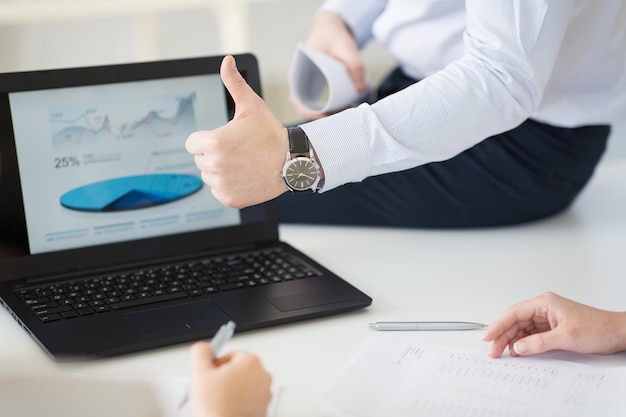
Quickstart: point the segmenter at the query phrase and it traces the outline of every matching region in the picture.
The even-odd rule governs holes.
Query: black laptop
[[[191,155],[185,151],[185,141],[191,132],[221,126],[231,118],[235,108],[218,74],[222,56],[131,64],[0,74],[0,298],[4,306],[41,347],[57,360],[72,360],[115,355],[210,337],[224,323],[232,319],[242,331],[344,312],[370,306],[372,299],[298,250],[279,240],[275,201],[239,210],[220,205],[202,182]],[[237,65],[251,87],[261,95],[257,61],[252,54],[236,55]]]

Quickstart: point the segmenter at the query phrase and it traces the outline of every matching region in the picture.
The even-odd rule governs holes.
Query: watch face
[[[298,157],[289,161],[283,172],[285,181],[290,188],[297,191],[309,190],[318,178],[318,169],[310,158],[302,157]]]

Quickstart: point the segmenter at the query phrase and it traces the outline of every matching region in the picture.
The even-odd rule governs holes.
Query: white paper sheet
[[[390,335],[369,340],[355,355],[338,379],[324,395],[322,406],[327,415],[338,416],[378,417],[383,416],[406,417],[426,416],[431,417],[526,417],[585,416],[622,417],[626,415],[626,370],[622,368],[604,368],[544,358],[489,358],[486,351],[413,343]]]
[[[322,114],[343,109],[363,101],[368,92],[357,92],[344,65],[339,61],[327,55],[309,48],[301,42],[297,48],[292,65],[290,87],[294,97],[300,104],[304,108],[312,114]]]

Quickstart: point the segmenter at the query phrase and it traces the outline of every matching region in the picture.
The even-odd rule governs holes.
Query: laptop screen
[[[0,192],[2,199],[0,237],[4,250],[0,250],[0,275],[3,268],[2,259],[46,254],[56,262],[59,257],[52,254],[86,250],[86,264],[90,264],[88,248],[107,246],[114,257],[123,252],[128,260],[196,251],[255,240],[259,228],[244,226],[258,224],[261,231],[270,231],[274,220],[272,211],[263,205],[242,210],[225,207],[213,198],[209,188],[203,183],[193,158],[185,149],[185,141],[192,132],[222,126],[232,117],[233,104],[219,77],[220,57],[185,60],[0,75],[0,97]],[[236,57],[244,75],[259,94],[258,75],[255,60],[246,55]]]
[[[195,130],[215,128],[228,122],[225,92],[218,74],[11,93],[8,95],[16,146],[30,253],[34,254],[238,224],[240,219],[238,210],[222,206],[212,196],[209,188],[204,186],[192,157],[185,149],[185,139]]]

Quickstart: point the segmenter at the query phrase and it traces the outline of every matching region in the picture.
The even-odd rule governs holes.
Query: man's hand
[[[264,369],[260,360],[257,356],[243,351],[236,351],[214,360],[212,347],[208,343],[198,342],[192,346],[192,360],[190,402],[194,417],[265,417],[271,397],[271,375]]]
[[[552,293],[548,292],[541,295],[509,307],[504,314],[490,326],[483,339],[494,342],[489,355],[493,357],[499,357],[508,345],[511,356],[528,356],[554,350],[565,350],[582,353],[608,354],[626,350],[626,313],[606,311],[584,305]]]
[[[186,150],[194,156],[196,166],[200,169],[203,181],[209,186],[216,199],[226,206],[241,208],[261,203],[273,199],[287,190],[281,174],[288,148],[287,131],[271,112],[263,101],[249,86],[238,71],[233,56],[226,56],[221,64],[220,73],[223,82],[235,102],[235,113],[233,119],[223,126],[213,130],[196,132],[190,135],[186,143]]]
[[[340,16],[332,12],[322,12],[316,16],[311,26],[306,42],[307,46],[313,49],[326,54],[340,61],[346,68],[357,91],[364,92],[368,89],[365,77],[365,68],[361,58],[358,46],[350,30]],[[290,100],[292,104],[301,116],[308,120],[314,120],[329,115],[327,114],[312,114],[299,104],[292,94],[290,94]]]

